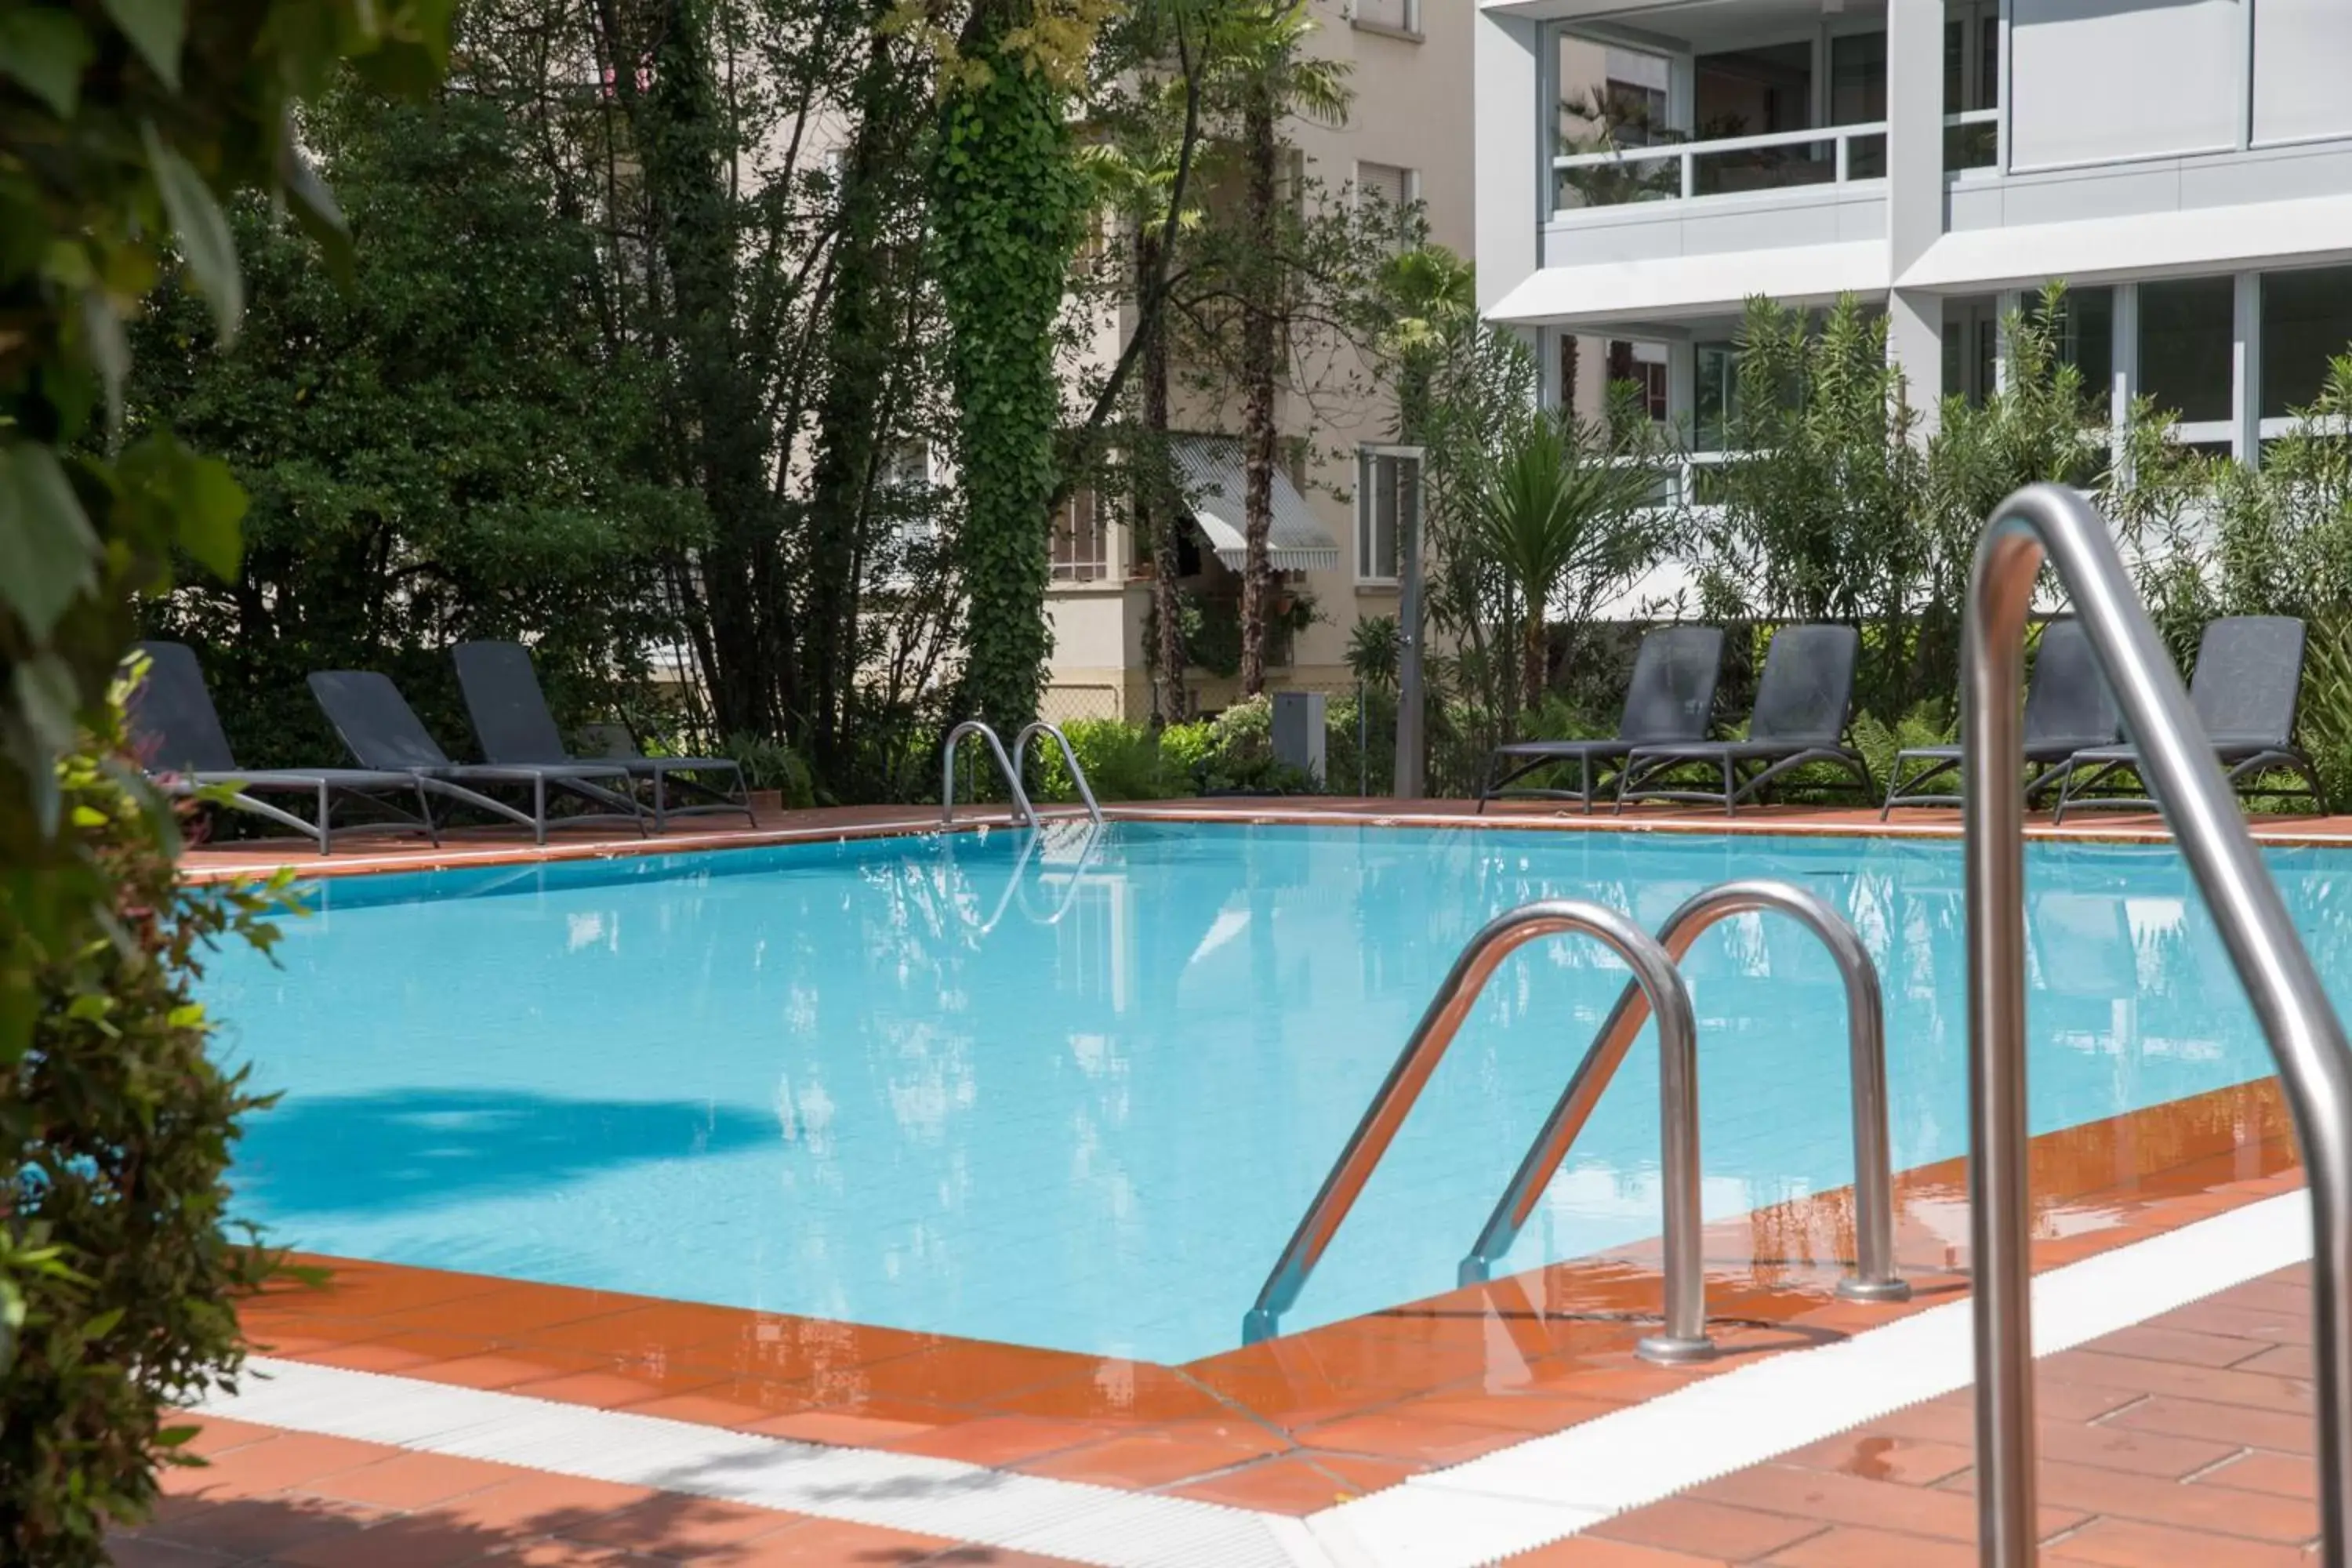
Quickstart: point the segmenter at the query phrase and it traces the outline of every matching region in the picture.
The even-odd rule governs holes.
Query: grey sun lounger
[[[439,843],[426,797],[433,783],[405,772],[332,768],[239,769],[193,648],[176,642],[146,641],[137,646],[150,664],[145,677],[128,698],[127,715],[132,749],[156,786],[168,795],[185,798],[212,786],[234,787],[226,805],[299,832],[327,855],[338,836],[360,832],[422,833]],[[335,824],[333,808],[345,799],[363,802],[385,815],[381,820]],[[266,795],[312,799],[317,816],[310,819],[258,797]],[[394,803],[394,797],[412,795],[418,804],[415,814]]]
[[[377,671],[315,671],[308,678],[315,698],[349,750],[364,767],[415,774],[443,785],[438,794],[531,828],[537,843],[544,845],[551,822],[547,808],[550,787],[614,809],[552,819],[557,826],[578,826],[626,821],[645,834],[644,816],[627,794],[628,774],[619,764],[582,763],[559,765],[457,764],[448,759],[390,679]],[[528,788],[532,805],[527,813],[480,792],[494,787]]]
[[[2071,617],[2050,621],[2038,642],[2023,711],[2023,755],[2037,771],[2024,788],[2028,804],[2054,786],[2062,789],[2073,774],[2076,757],[2086,750],[2115,744],[2121,735],[2117,710],[2080,622]],[[1945,744],[1900,750],[1892,764],[1882,820],[1897,805],[1960,805],[1962,797],[1953,793],[1923,793],[1923,786],[1958,770],[1963,754],[1959,744]],[[1905,778],[1906,764],[1927,763]]]
[[[2192,707],[2233,787],[2273,771],[2289,771],[2304,780],[2305,789],[2291,793],[2309,798],[2319,815],[2326,815],[2329,805],[2311,759],[2293,740],[2305,658],[2305,626],[2299,618],[2279,616],[2242,616],[2215,620],[2205,626],[2189,689]],[[2077,807],[2156,809],[2155,803],[2142,796],[2090,796],[2086,793],[2120,773],[2138,776],[2139,752],[2128,743],[2089,747],[2074,754],[2054,819]]]
[[[1688,742],[1636,747],[1619,773],[1618,811],[1629,801],[1657,799],[1723,805],[1727,816],[1782,773],[1813,763],[1834,764],[1854,774],[1866,799],[1877,795],[1866,763],[1845,737],[1859,646],[1859,633],[1851,626],[1802,625],[1784,627],[1773,637],[1761,675],[1748,738],[1734,741]],[[1720,790],[1665,785],[1659,782],[1673,770],[1696,764],[1720,769]]]
[[[739,813],[757,826],[738,762],[722,758],[617,755],[595,759],[575,758],[570,753],[546,701],[527,648],[509,641],[476,641],[458,645],[453,651],[459,682],[486,762],[502,765],[545,765],[584,764],[622,768],[631,779],[650,782],[655,828],[665,828],[670,816]],[[669,787],[673,784],[701,799],[694,804],[670,805]],[[732,777],[732,790],[721,790],[693,776]]]
[[[1635,749],[1643,745],[1705,741],[1721,664],[1723,634],[1718,627],[1686,626],[1653,630],[1644,636],[1637,653],[1615,737],[1605,739],[1516,742],[1498,746],[1490,754],[1479,797],[1480,814],[1489,800],[1517,798],[1578,800],[1591,812],[1598,783],[1596,769],[1622,763]],[[1506,786],[1539,770],[1570,763],[1579,768],[1578,790]]]

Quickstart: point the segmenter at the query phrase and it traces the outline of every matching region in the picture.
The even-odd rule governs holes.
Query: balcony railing
[[[1873,122],[1705,141],[1622,147],[1557,156],[1553,159],[1556,211],[1828,185],[1883,178],[1886,172],[1886,122]],[[1990,108],[1945,116],[1947,170],[1987,167],[1995,162],[2000,110]]]

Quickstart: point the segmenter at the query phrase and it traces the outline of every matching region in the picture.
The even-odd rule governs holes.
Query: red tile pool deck
[[[276,1289],[247,1306],[247,1329],[269,1355],[836,1445],[931,1455],[1013,1471],[1300,1515],[1622,1407],[1780,1351],[1827,1342],[1966,1293],[1965,1178],[1956,1160],[1897,1178],[1898,1256],[1916,1289],[1911,1304],[1863,1307],[1829,1295],[1852,1240],[1850,1194],[1835,1191],[1708,1227],[1709,1311],[1726,1355],[1702,1369],[1653,1369],[1630,1355],[1659,1299],[1653,1247],[1580,1259],[1175,1367],[333,1258],[328,1287]],[[507,1551],[519,1562],[1039,1563],[1022,1553],[218,1421],[202,1441],[219,1466],[174,1475],[164,1513],[122,1545],[125,1563],[454,1563]],[[2043,1494],[2054,1562],[2219,1564],[2299,1562],[2315,1529],[2306,1288],[2292,1274],[2236,1289],[2042,1363]],[[1518,1561],[1610,1568],[1688,1568],[1689,1563],[1876,1564],[1973,1561],[1967,1394],[1925,1404],[1609,1522]],[[2277,1086],[2265,1080],[2047,1135],[2033,1143],[2037,1269],[2072,1262],[2301,1185]],[[1465,824],[1723,831],[1721,816],[1676,810],[1612,818],[1515,805],[1475,818],[1457,802],[1179,803],[1123,815],[1255,820],[1442,818]],[[281,863],[338,873],[640,852],[640,840],[561,839],[547,849],[491,838],[317,858],[277,845],[194,849],[190,875],[245,877]],[[656,850],[900,832],[938,823],[919,811],[866,809],[770,818],[757,830],[677,833],[641,847]],[[1734,831],[1879,832],[1874,813],[1744,812]],[[2352,818],[2263,824],[2264,837],[2352,844]],[[2161,837],[2150,819],[2105,816],[2063,837]],[[1899,832],[1956,832],[1952,813],[1902,815]]]

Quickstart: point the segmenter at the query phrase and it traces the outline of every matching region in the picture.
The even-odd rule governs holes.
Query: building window
[[[1395,245],[1401,247],[1408,242],[1412,208],[1418,195],[1418,173],[1411,168],[1360,161],[1356,170],[1356,195],[1358,206],[1369,223],[1388,226]]]
[[[2115,363],[2115,290],[2111,288],[2069,289],[2063,300],[2058,324],[2058,345],[2061,361],[2080,370],[2084,395],[2104,406],[2111,398]]]
[[[1607,354],[1607,375],[1612,386],[1620,383],[1633,386],[1649,418],[1662,423],[1668,418],[1667,376],[1667,354],[1664,344],[1617,340],[1609,342]]]
[[[1420,31],[1420,0],[1354,0],[1351,11],[1352,20],[1374,26],[1415,33]]]
[[[2260,280],[2260,418],[2284,418],[2316,401],[2327,377],[2330,359],[2352,352],[2352,268],[2330,268],[2265,273]]]
[[[2139,391],[2188,425],[2227,421],[2232,416],[2235,279],[2222,277],[2145,283],[2139,286]]]
[[[1727,427],[1737,409],[1738,378],[1738,355],[1735,342],[1717,341],[1695,344],[1694,449],[1701,451],[1722,451],[1727,447]]]
[[[1108,530],[1104,509],[1096,491],[1089,488],[1076,489],[1055,512],[1051,539],[1052,579],[1056,582],[1092,583],[1108,577]]]
[[[1391,583],[1400,576],[1400,540],[1407,534],[1418,534],[1421,454],[1417,448],[1364,447],[1359,456],[1357,577],[1361,582]]]

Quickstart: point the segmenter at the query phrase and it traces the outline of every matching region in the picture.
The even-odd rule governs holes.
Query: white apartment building
[[[1888,311],[1890,344],[1916,392],[1981,396],[1997,373],[1997,322],[2011,302],[2054,278],[2070,285],[2066,351],[2120,410],[2145,393],[2179,414],[2182,438],[2252,460],[2352,339],[2352,0],[1444,0],[1475,6],[1475,247],[1481,308],[1538,341],[1553,397],[1592,396],[1594,339],[1655,387],[1658,411],[1687,424],[1697,454],[1719,443],[1742,301],[1754,294],[1813,306],[1850,292]],[[1604,139],[1591,114],[1597,95],[1618,130]]]
[[[1423,204],[1432,241],[1467,257],[1472,249],[1471,0],[1314,0],[1318,25],[1310,50],[1346,62],[1354,107],[1341,127],[1295,119],[1283,129],[1299,170],[1334,196],[1370,190],[1391,205]],[[1317,621],[1276,645],[1268,684],[1338,690],[1349,683],[1344,651],[1359,618],[1396,613],[1398,510],[1416,504],[1417,459],[1393,447],[1394,405],[1383,388],[1342,395],[1352,365],[1339,364],[1322,387],[1286,389],[1278,410],[1279,429],[1313,454],[1276,479],[1273,542],[1278,601],[1311,598]],[[1152,591],[1149,542],[1137,539],[1119,508],[1082,492],[1055,523],[1048,612],[1055,637],[1044,709],[1049,718],[1150,716],[1154,693],[1144,638]],[[1177,457],[1195,507],[1186,542],[1187,584],[1212,594],[1236,591],[1243,561],[1244,510],[1237,445],[1216,438],[1241,430],[1239,405],[1214,407],[1179,394],[1174,423],[1195,437],[1179,443]],[[1237,695],[1237,682],[1195,668],[1184,681],[1197,709],[1217,710]],[[1096,353],[1114,355],[1131,322],[1105,321]]]

